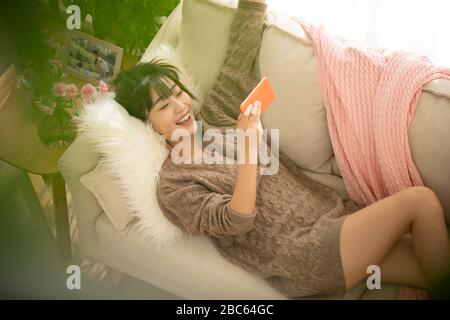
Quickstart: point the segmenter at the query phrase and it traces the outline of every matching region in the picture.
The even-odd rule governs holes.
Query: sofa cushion
[[[294,27],[295,22],[288,19],[276,18],[265,31],[262,40],[260,55],[260,62],[261,74],[268,77],[271,81],[277,96],[271,107],[262,116],[262,122],[266,128],[280,128],[280,148],[302,168],[319,173],[332,173],[331,157],[334,155],[327,127],[326,114],[318,83],[313,49],[311,43],[304,38],[304,32],[298,25]]]
[[[340,195],[343,199],[348,199],[348,194],[345,187],[342,177],[334,175],[334,174],[323,173],[319,173],[303,169],[299,170],[307,176],[315,180],[336,190]]]
[[[123,194],[117,179],[105,170],[104,165],[100,162],[94,170],[80,177],[80,181],[87,189],[93,193],[106,215],[109,219],[116,230],[123,236],[127,234],[133,218],[129,213],[130,209],[122,197]]]
[[[237,2],[230,2],[226,5],[204,0],[192,0],[183,2],[182,13],[182,22],[181,26],[179,48],[183,63],[193,75],[197,81],[203,95],[209,91],[219,74],[220,69],[224,62],[231,27]]]
[[[439,80],[426,86],[425,86],[409,128],[408,134],[412,157],[415,164],[421,175],[424,184],[432,189],[438,197],[444,209],[446,217],[446,221],[450,224],[450,138],[450,81],[444,80]]]

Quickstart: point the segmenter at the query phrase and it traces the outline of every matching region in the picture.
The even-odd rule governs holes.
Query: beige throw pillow
[[[94,170],[84,175],[80,179],[81,183],[90,191],[92,192],[98,201],[104,212],[115,228],[122,236],[126,236],[134,219],[130,214],[131,209],[123,198],[123,194],[118,180],[108,173],[103,164],[100,162]]]

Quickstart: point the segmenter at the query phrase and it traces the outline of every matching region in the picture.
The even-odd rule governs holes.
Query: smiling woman
[[[172,138],[172,134],[175,130],[180,128],[187,129],[190,135],[194,134],[195,128],[192,99],[192,97],[171,80],[163,78],[159,80],[160,84],[160,88],[157,86],[150,88],[150,94],[154,102],[148,117],[149,121],[157,131],[169,140]]]
[[[157,106],[158,111],[167,104],[167,100],[174,95],[174,91],[177,94],[183,93],[182,95],[187,99],[186,95],[191,99],[197,99],[180,81],[177,68],[161,60],[155,59],[147,63],[139,64],[126,71],[121,72],[115,82],[116,90],[116,101],[126,108],[130,115],[136,117],[144,122],[148,122],[151,110]]]

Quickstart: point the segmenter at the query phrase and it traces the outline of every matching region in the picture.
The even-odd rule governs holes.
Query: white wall
[[[331,33],[371,46],[382,47],[398,50],[406,50],[422,55],[426,55],[436,63],[450,67],[450,0],[267,0],[270,9],[291,16],[298,16],[313,22],[325,25]]]

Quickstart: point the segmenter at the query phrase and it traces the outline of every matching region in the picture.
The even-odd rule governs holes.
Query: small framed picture
[[[78,31],[68,31],[65,49],[64,67],[66,72],[83,80],[94,84],[98,84],[100,79],[109,84],[119,73],[122,61],[123,49],[107,42]]]

